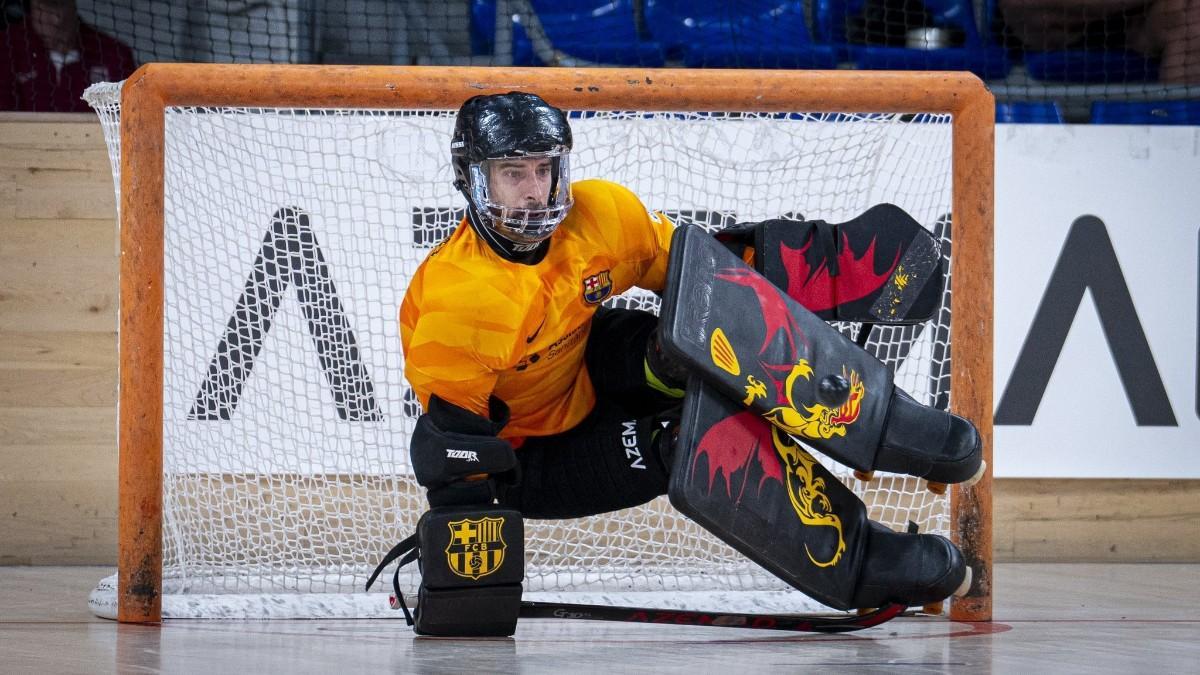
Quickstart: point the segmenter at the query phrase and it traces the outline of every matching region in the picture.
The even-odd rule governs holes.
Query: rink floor
[[[739,629],[542,620],[522,621],[515,638],[483,640],[415,639],[402,620],[228,621],[177,620],[158,626],[124,626],[90,615],[86,597],[98,579],[113,572],[101,567],[0,567],[0,673],[68,673],[143,672],[206,673],[247,672],[327,673],[390,672],[445,673],[713,672],[746,675],[759,672],[864,671],[987,673],[1200,673],[1200,564],[1005,564],[996,566],[994,622],[957,624],[941,618],[900,618],[882,626],[850,635],[814,636]]]

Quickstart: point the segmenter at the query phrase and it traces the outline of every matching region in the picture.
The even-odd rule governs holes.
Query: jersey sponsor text
[[[622,445],[624,446],[626,457],[632,460],[630,464],[630,468],[645,470],[646,466],[638,445],[635,421],[622,422]]]

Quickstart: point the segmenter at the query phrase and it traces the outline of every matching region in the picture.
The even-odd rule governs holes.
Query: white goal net
[[[465,202],[453,188],[448,154],[454,111],[291,109],[185,107],[166,110],[163,487],[164,616],[388,616],[385,582],[368,595],[361,590],[369,573],[390,547],[413,531],[426,501],[410,475],[407,444],[419,410],[405,380],[397,313],[411,275],[427,252],[457,224]],[[573,177],[609,179],[633,190],[649,208],[714,229],[739,221],[784,217],[846,221],[878,202],[894,202],[941,237],[948,257],[951,192],[951,127],[948,115],[846,114],[649,113],[613,111],[573,114]],[[563,593],[590,603],[644,600],[637,593],[661,593],[660,606],[785,608],[797,612],[817,606],[681,516],[662,498],[642,507],[576,520],[526,522],[527,599]],[[867,347],[897,371],[897,383],[921,401],[944,408],[949,404],[949,289],[938,321],[924,326],[876,329]],[[868,484],[826,461],[868,504],[871,517],[900,530],[915,521],[924,532],[949,532],[948,498],[927,492],[922,480],[879,474]],[[116,173],[120,165],[120,86],[98,84],[87,96],[101,118]],[[109,579],[92,596],[95,611],[111,616],[115,582]],[[655,296],[635,292],[615,302],[656,309]],[[404,592],[415,590],[415,564],[402,579]]]

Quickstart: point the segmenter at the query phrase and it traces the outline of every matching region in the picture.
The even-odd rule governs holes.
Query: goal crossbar
[[[161,620],[163,453],[164,190],[165,111],[169,107],[196,106],[449,110],[473,95],[523,90],[539,92],[564,109],[652,111],[945,113],[951,115],[954,252],[951,268],[955,294],[973,300],[956,304],[951,334],[953,410],[976,423],[991,467],[992,409],[992,278],[994,101],[982,82],[970,73],[916,72],[498,68],[148,64],[132,75],[122,89],[120,186],[119,501],[118,621],[151,622]],[[951,491],[951,533],[976,573],[968,596],[954,600],[949,615],[955,620],[989,620],[991,615],[991,474],[969,489]]]

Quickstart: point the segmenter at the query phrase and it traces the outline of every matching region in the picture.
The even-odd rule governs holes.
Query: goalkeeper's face
[[[539,158],[510,158],[488,161],[488,176],[492,201],[504,207],[514,209],[543,209],[548,205],[552,171],[552,165],[549,156]]]
[[[471,166],[473,195],[477,207],[497,233],[509,240],[521,244],[533,244],[548,238],[565,217],[573,202],[571,195],[566,153],[548,153],[532,156],[509,157],[486,160],[480,164]]]

